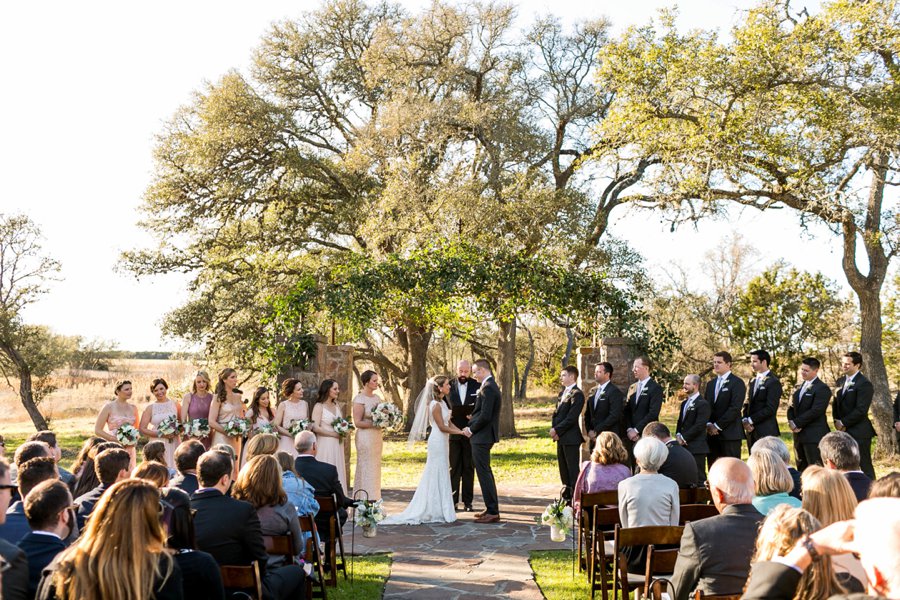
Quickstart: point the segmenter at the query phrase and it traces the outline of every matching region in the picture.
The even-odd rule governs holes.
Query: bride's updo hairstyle
[[[432,397],[435,401],[440,400],[440,389],[449,378],[443,375],[435,377],[432,381]]]

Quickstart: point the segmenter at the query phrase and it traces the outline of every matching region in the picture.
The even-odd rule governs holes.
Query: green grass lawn
[[[350,568],[348,563],[348,580],[339,575],[337,588],[327,588],[328,598],[339,600],[374,600],[382,598],[387,578],[390,574],[391,560],[391,554],[374,554],[354,557],[353,576],[353,583],[349,580]]]
[[[534,551],[530,553],[529,562],[534,573],[536,583],[547,600],[582,600],[590,597],[590,587],[586,572],[579,572],[576,567],[574,579],[572,572],[572,550],[551,550],[549,551]]]

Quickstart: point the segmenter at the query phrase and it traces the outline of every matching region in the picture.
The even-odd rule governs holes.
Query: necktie
[[[639,382],[637,384],[635,396],[635,403],[636,405],[639,401],[642,389],[642,384],[643,383]]]
[[[723,381],[721,377],[720,376],[717,380],[714,397],[714,402],[717,401],[718,396],[723,383]]]
[[[601,386],[602,387],[598,387],[598,389],[594,399],[594,407],[596,408],[599,398],[602,393],[603,387]]]
[[[809,385],[809,382],[804,382],[802,386],[801,387],[800,392],[798,397],[798,401],[802,401],[802,398],[807,389]]]
[[[842,393],[845,393],[847,389],[852,382],[852,378],[847,378],[845,381],[842,391]]]

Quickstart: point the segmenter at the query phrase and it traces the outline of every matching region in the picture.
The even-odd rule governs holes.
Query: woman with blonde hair
[[[127,479],[113,485],[99,500],[82,536],[70,547],[57,556],[47,568],[39,586],[36,598],[42,600],[179,600],[183,598],[181,571],[166,548],[166,535],[160,522],[160,492],[152,483],[137,479]]]
[[[279,445],[279,440],[276,434],[263,433],[253,436],[247,444],[245,448],[244,460],[246,465],[253,457],[265,455],[273,455],[278,451]]]
[[[760,530],[756,544],[756,551],[752,563],[767,561],[788,554],[799,540],[821,528],[820,522],[806,510],[784,504],[777,504],[771,509]],[[832,562],[833,557],[825,556],[821,560],[811,563],[803,573],[798,584],[794,600],[814,600],[830,597],[835,594],[843,594],[847,591],[838,580]]]
[[[747,461],[752,473],[756,491],[751,504],[763,515],[767,515],[776,507],[783,504],[797,508],[801,506],[801,501],[789,495],[794,484],[790,473],[780,456],[770,449],[758,449],[753,452]]]
[[[161,489],[169,485],[170,477],[169,471],[165,465],[157,462],[150,461],[142,463],[131,471],[131,477],[148,481],[154,484],[157,488]]]
[[[628,465],[628,454],[619,436],[612,432],[604,431],[599,434],[596,439],[596,444],[589,461],[585,461],[582,465],[581,471],[575,485],[574,502],[576,517],[580,509],[580,502],[582,494],[617,490],[619,482],[631,477],[632,473]]]
[[[841,472],[815,465],[806,468],[801,476],[803,493],[802,507],[815,517],[824,528],[838,521],[853,520],[857,502],[855,495],[850,485]],[[856,579],[865,587],[867,583],[867,577],[860,561],[852,554],[842,554],[833,556],[834,567],[840,578],[850,576]]]
[[[213,398],[211,391],[212,386],[210,377],[206,371],[200,370],[195,375],[192,385],[192,391],[184,395],[181,406],[182,406],[181,414],[185,420],[204,419],[209,419],[210,408]],[[211,434],[199,440],[208,451],[212,445]]]

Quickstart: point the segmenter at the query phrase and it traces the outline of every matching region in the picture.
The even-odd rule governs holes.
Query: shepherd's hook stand
[[[353,495],[354,503],[352,509],[351,548],[350,562],[351,582],[351,588],[354,584],[355,538],[356,523],[355,516],[357,508],[357,503],[360,499],[361,494],[365,494],[365,502],[369,502],[369,496],[367,491],[363,489],[355,490]]]

